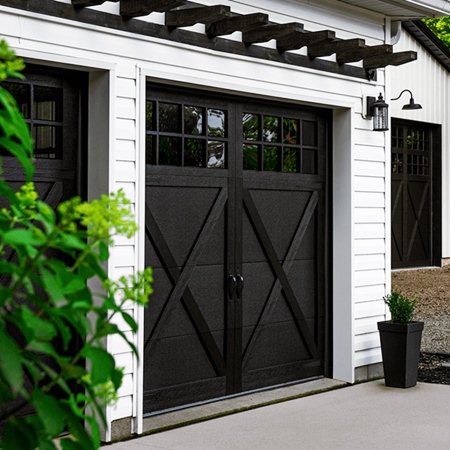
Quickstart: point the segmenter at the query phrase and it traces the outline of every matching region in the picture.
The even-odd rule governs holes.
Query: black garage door
[[[226,395],[322,375],[325,369],[327,231],[326,192],[327,115],[319,110],[260,103],[206,94],[172,90],[149,84],[147,88],[146,205],[146,264],[154,268],[155,290],[145,315],[144,394],[144,412],[148,413]]]
[[[10,79],[1,84],[13,95],[29,127],[34,141],[35,161],[35,174],[32,180],[39,195],[39,199],[44,201],[54,208],[61,202],[75,195],[85,195],[85,190],[83,160],[82,156],[84,145],[82,137],[83,131],[83,113],[87,83],[86,74],[70,71],[28,65],[24,73],[26,80]],[[0,149],[2,159],[3,177],[18,191],[25,181],[22,166],[4,149]],[[47,355],[41,355],[42,359],[50,365],[54,364]],[[3,257],[12,261],[17,256],[11,252]],[[29,408],[20,410],[18,414],[25,415],[32,412]],[[13,410],[20,398],[14,403],[10,403],[6,409]],[[0,278],[0,284],[9,282],[8,277]],[[28,388],[32,387],[30,382],[25,381]],[[0,198],[0,208],[3,203]],[[73,346],[77,345],[74,339]]]
[[[393,120],[391,137],[392,141],[392,188],[391,192],[392,222],[392,268],[409,268],[435,265],[440,266],[441,262],[441,184],[440,179],[441,161],[440,129],[430,124]]]

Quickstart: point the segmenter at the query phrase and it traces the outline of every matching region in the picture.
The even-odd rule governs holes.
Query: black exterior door
[[[430,125],[412,122],[393,121],[392,130],[392,188],[391,192],[392,222],[392,268],[401,268],[420,267],[434,265],[440,265],[441,251],[441,217],[440,210],[441,188],[440,177],[438,173],[440,166],[440,136],[439,129]]]
[[[28,65],[24,73],[26,80],[15,79],[4,81],[1,85],[12,94],[28,124],[34,141],[35,157],[35,174],[32,180],[39,195],[39,199],[44,201],[54,208],[61,202],[75,195],[85,196],[83,179],[82,152],[83,144],[82,133],[83,124],[82,115],[87,82],[86,74],[70,71]],[[23,169],[16,159],[10,156],[5,149],[1,149],[3,172],[2,176],[18,191],[25,181]],[[51,358],[45,354],[40,357],[52,366]],[[31,409],[18,411],[20,415],[31,414]],[[4,257],[11,260],[17,257],[12,252]],[[0,277],[0,283],[6,283],[9,279]],[[15,403],[8,405],[8,409],[14,409]],[[77,345],[75,338],[72,347]],[[29,389],[33,388],[29,382]],[[0,198],[0,208],[2,203]]]
[[[324,374],[325,367],[326,227],[326,172],[327,120],[322,111],[263,104],[235,98],[165,90],[160,86],[148,84],[147,102],[146,263],[154,268],[155,288],[145,315],[144,386],[144,412],[149,413],[240,392]]]

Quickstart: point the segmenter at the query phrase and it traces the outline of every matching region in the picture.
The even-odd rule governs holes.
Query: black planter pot
[[[419,360],[422,331],[424,327],[424,322],[413,322],[405,324],[397,323],[393,323],[389,321],[378,322],[378,328],[380,335],[385,381],[386,386],[392,387],[407,388],[415,386],[417,382]]]

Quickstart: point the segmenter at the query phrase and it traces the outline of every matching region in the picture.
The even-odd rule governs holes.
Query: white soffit
[[[401,20],[416,19],[428,17],[434,17],[450,15],[450,1],[446,0],[337,0],[341,2],[349,4],[385,15],[397,20]]]

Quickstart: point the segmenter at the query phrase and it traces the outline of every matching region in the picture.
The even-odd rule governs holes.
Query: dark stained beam
[[[396,66],[411,62],[417,60],[417,52],[413,51],[404,51],[404,52],[385,54],[374,56],[369,57],[363,59],[363,67],[367,70],[381,68],[391,65]]]
[[[181,0],[121,0],[120,5],[120,16],[127,18],[145,16],[154,12],[165,12],[177,7],[184,5],[187,1]]]
[[[72,0],[72,5],[77,8],[81,8],[91,6],[95,6],[100,5],[106,2],[108,0]],[[117,2],[120,0],[110,0],[109,1]]]
[[[231,16],[231,11],[230,7],[222,5],[213,5],[215,6],[210,6],[189,8],[167,11],[165,15],[165,25],[171,28],[185,27],[194,25],[198,23],[209,24]]]
[[[305,46],[317,44],[323,42],[331,41],[335,40],[335,32],[328,30],[322,30],[324,31],[310,32],[296,32],[292,33],[287,36],[277,39],[277,49],[281,52],[299,49]]]
[[[340,51],[346,51],[346,52],[363,48],[366,46],[364,39],[355,38],[357,39],[341,40],[334,40],[322,41],[316,44],[308,46],[308,56],[312,58],[329,56]]]
[[[242,40],[244,44],[248,45],[256,43],[261,43],[266,42],[272,39],[277,39],[288,36],[293,33],[303,32],[303,24],[299,23],[288,23],[284,24],[278,24],[268,25],[249,31],[243,33]]]
[[[253,13],[255,14],[242,15],[226,18],[212,23],[206,26],[206,34],[210,37],[221,36],[230,34],[236,31],[240,31],[244,32],[269,24],[268,15],[261,13]]]
[[[393,52],[393,46],[390,44],[384,44],[382,45],[372,46],[368,46],[363,48],[346,51],[341,51],[337,52],[336,57],[336,61],[341,64],[360,61],[360,60],[374,56],[391,53]]]

